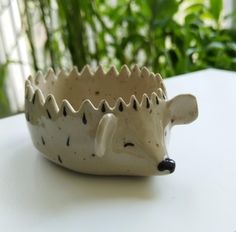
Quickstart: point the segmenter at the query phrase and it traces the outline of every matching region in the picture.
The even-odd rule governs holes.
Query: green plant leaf
[[[213,16],[218,23],[220,18],[220,17],[223,7],[223,0],[210,0],[210,10]]]
[[[231,50],[235,52],[236,52],[236,43],[234,42],[229,42],[228,44],[227,42],[227,47]]]
[[[212,49],[217,50],[221,50],[225,48],[225,44],[220,42],[211,42],[207,47],[207,49],[211,49],[212,51]]]
[[[186,8],[185,12],[188,14],[196,13],[197,12],[204,11],[205,9],[205,5],[201,3],[195,3],[197,4],[193,4]]]
[[[173,17],[173,16],[177,11],[179,6],[177,1],[175,0],[148,0],[149,6],[152,12],[153,18],[160,20],[171,18]]]

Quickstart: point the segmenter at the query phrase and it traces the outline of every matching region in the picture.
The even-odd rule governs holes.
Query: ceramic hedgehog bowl
[[[25,113],[29,130],[35,147],[50,160],[69,169],[83,173],[102,175],[131,175],[144,176],[168,174],[173,172],[175,168],[175,162],[168,156],[167,147],[170,129],[175,125],[189,123],[196,119],[198,114],[197,103],[195,97],[189,94],[177,96],[169,101],[161,76],[150,72],[145,68],[139,69],[137,65],[130,69],[124,65],[119,73],[113,66],[106,74],[100,66],[94,73],[86,65],[80,74],[75,67],[68,75],[63,70],[57,75],[51,70],[44,76],[39,72],[34,78],[30,76],[26,82]]]

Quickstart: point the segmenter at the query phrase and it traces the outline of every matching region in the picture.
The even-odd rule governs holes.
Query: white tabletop
[[[15,116],[0,120],[0,231],[31,231],[79,231],[83,232],[92,231],[123,231],[198,232],[236,232],[236,91],[236,73],[210,69],[165,80],[169,97],[182,93],[188,92],[196,95],[199,103],[199,118],[193,124],[175,127],[172,132],[170,151],[177,164],[176,172],[168,176],[144,178],[130,177],[99,177],[79,174],[66,170],[55,165],[40,156],[32,144],[30,138],[23,115]]]

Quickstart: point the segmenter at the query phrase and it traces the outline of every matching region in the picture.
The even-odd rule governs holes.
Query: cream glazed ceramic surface
[[[172,99],[168,100],[167,95],[161,76],[148,71],[145,67],[140,69],[136,64],[131,70],[125,64],[119,72],[112,66],[106,74],[100,65],[94,73],[88,65],[79,73],[75,67],[69,74],[62,70],[57,76],[51,69],[44,77],[40,71],[34,78],[30,76],[26,82],[25,113],[29,130],[35,147],[50,160],[60,165],[78,172],[101,175],[134,175],[141,176],[160,175],[174,172],[175,162],[169,158],[167,148],[170,129],[175,125],[189,123],[196,119],[198,114],[197,103],[195,97],[189,94],[179,95]]]

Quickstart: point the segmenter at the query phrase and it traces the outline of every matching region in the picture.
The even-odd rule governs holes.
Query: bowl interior
[[[144,93],[149,96],[159,88],[161,88],[165,92],[160,75],[151,73],[149,73],[146,68],[145,70],[132,71],[128,70],[118,73],[113,70],[108,71],[105,75],[103,72],[98,72],[93,73],[89,71],[85,71],[80,74],[74,70],[69,74],[62,72],[57,76],[52,72],[48,73],[45,81],[44,77],[39,80],[35,80],[32,86],[35,89],[39,88],[43,94],[45,98],[50,94],[54,96],[59,107],[64,99],[68,100],[75,110],[78,110],[81,104],[85,99],[89,99],[96,108],[104,98],[112,108],[119,97],[122,98],[127,104],[129,101],[131,96],[135,95],[138,101],[140,101]]]

